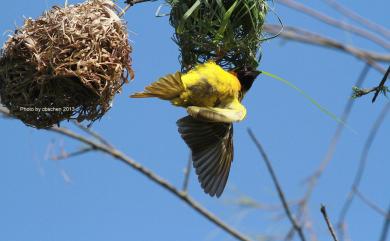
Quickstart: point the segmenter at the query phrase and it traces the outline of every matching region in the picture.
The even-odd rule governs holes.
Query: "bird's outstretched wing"
[[[219,197],[222,193],[225,187],[233,158],[233,143],[232,139],[233,135],[233,125],[230,123],[215,123],[198,120],[191,116],[187,116],[177,121],[178,130],[184,140],[191,150],[193,163],[199,181],[204,191],[210,195]]]

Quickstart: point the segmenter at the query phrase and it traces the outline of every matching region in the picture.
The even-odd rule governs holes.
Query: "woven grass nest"
[[[128,41],[127,29],[124,22],[118,17],[116,8],[111,0],[90,0],[81,4],[62,7],[54,7],[36,19],[26,19],[23,26],[15,31],[5,44],[0,54],[0,93],[1,103],[9,109],[11,114],[22,121],[27,125],[39,128],[47,128],[64,120],[74,119],[91,123],[100,118],[108,111],[115,94],[119,92],[123,84],[127,82],[128,78],[133,78],[130,56],[132,49]]]
[[[178,44],[181,54],[181,62],[183,70],[188,70],[197,64],[211,59],[218,62],[222,66],[227,69],[233,69],[238,67],[249,66],[255,69],[258,65],[259,53],[262,37],[262,29],[267,11],[267,4],[265,0],[166,0],[171,5],[170,22],[175,29],[174,41]]]

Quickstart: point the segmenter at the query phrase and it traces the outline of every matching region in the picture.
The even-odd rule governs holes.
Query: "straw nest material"
[[[171,25],[175,28],[175,34],[174,39],[180,48],[181,56],[181,62],[183,70],[187,70],[198,64],[211,59],[218,62],[222,66],[227,69],[231,69],[239,67],[248,66],[255,68],[258,66],[259,52],[262,39],[262,28],[267,11],[267,3],[263,0],[167,0],[171,6],[170,21]]]
[[[108,0],[90,0],[81,4],[64,7],[54,7],[35,20],[31,19],[26,19],[23,26],[15,31],[5,44],[0,54],[0,91],[1,103],[9,109],[11,114],[22,121],[27,125],[39,128],[47,128],[66,119],[75,119],[80,122],[85,120],[91,123],[100,118],[108,111],[115,94],[121,90],[121,86],[127,82],[128,77],[133,78],[130,56],[132,49],[128,41],[127,29],[124,22],[119,18],[114,4]]]

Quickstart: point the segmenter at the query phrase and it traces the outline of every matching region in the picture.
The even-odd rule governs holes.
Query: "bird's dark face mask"
[[[237,78],[239,79],[242,89],[242,90],[244,93],[248,91],[251,87],[254,81],[261,72],[262,71],[259,71],[249,67],[245,67],[240,69],[237,71]]]

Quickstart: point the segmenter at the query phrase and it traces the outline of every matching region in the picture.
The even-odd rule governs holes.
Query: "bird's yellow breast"
[[[217,106],[222,107],[230,103],[234,100],[238,98],[241,87],[240,83],[236,76],[226,71],[216,64],[212,62],[208,62],[198,66],[187,73],[182,75],[181,79],[185,89],[180,96],[180,97],[172,101],[175,105],[186,106],[195,105],[193,106],[215,107]]]

